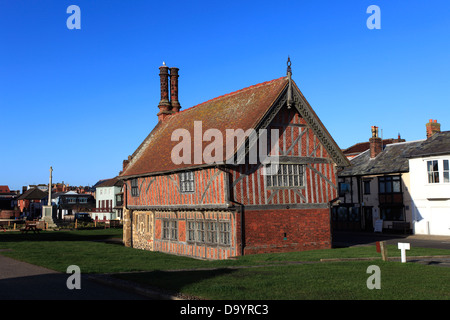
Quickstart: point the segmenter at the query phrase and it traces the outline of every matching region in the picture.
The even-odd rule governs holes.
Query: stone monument
[[[46,222],[48,227],[51,228],[57,227],[53,219],[52,208],[51,194],[52,190],[52,172],[53,170],[51,166],[50,168],[49,186],[48,189],[48,201],[47,205],[42,207],[42,214],[41,221],[42,221]]]

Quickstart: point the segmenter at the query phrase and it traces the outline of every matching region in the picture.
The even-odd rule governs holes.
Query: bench
[[[25,227],[24,227],[20,229],[21,233],[28,233],[29,231],[33,231],[33,233],[38,233],[43,229],[38,228],[37,226],[37,222],[31,221],[27,221]]]

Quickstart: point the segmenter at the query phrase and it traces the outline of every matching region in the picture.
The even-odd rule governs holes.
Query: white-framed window
[[[450,183],[450,175],[449,160],[447,159],[433,159],[426,161],[426,162],[428,181],[429,184],[444,183]]]
[[[449,167],[449,160],[445,159],[444,161],[443,159],[443,181],[444,183],[448,183],[450,182]]]
[[[438,160],[429,160],[431,161],[427,161],[428,183],[439,183],[439,167]]]
[[[180,182],[180,189],[181,193],[193,193],[195,190],[195,181],[194,172],[190,171],[185,171],[187,172],[182,172],[179,174]]]

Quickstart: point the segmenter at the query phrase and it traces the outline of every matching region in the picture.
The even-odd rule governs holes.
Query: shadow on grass
[[[156,270],[149,272],[125,273],[115,274],[114,277],[124,280],[132,282],[163,293],[174,295],[184,291],[183,288],[190,287],[190,291],[195,293],[195,285],[212,278],[216,278],[225,275],[229,275],[236,272],[236,269],[224,268],[216,268],[218,269],[204,270],[167,271]],[[210,287],[210,290],[221,290],[220,285],[216,288]]]

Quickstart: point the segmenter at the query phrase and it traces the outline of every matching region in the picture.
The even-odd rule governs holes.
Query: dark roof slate
[[[436,133],[431,137],[426,140],[415,150],[411,152],[410,157],[413,158],[428,156],[433,156],[445,154],[450,154],[450,131],[445,131]]]
[[[37,188],[31,188],[18,197],[18,200],[40,200],[44,198],[49,194]]]
[[[382,174],[408,172],[409,170],[409,165],[408,160],[412,152],[416,150],[423,142],[425,140],[407,142],[391,144],[387,145],[381,153],[376,157],[372,159],[370,157],[370,149],[350,160],[351,166],[346,168],[339,173],[339,176],[359,176],[377,174]]]

